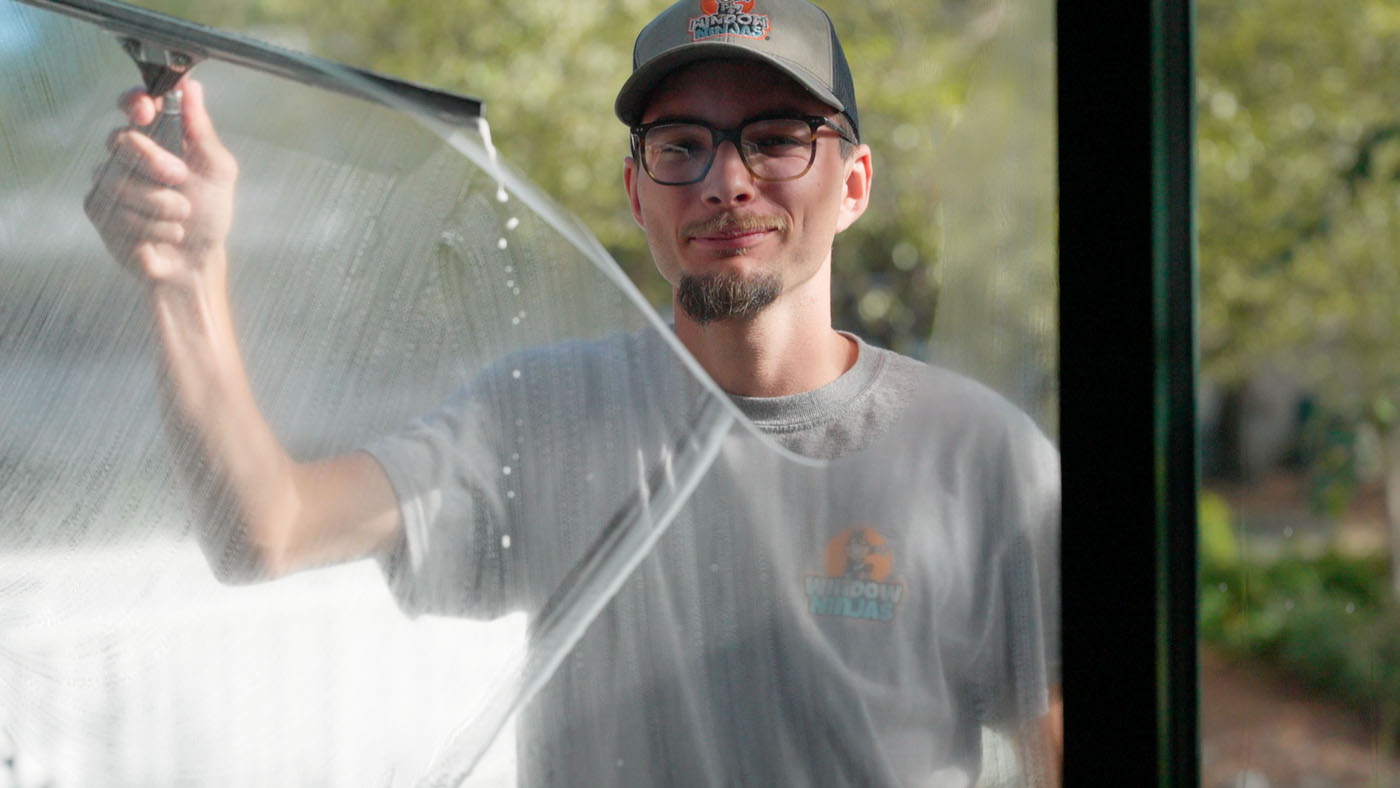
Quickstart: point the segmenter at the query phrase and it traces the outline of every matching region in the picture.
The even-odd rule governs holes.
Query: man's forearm
[[[398,530],[398,513],[392,489],[372,458],[359,453],[308,463],[299,463],[286,452],[258,406],[238,346],[220,258],[196,274],[153,286],[150,294],[163,354],[163,384],[170,407],[169,423],[181,464],[187,468],[208,516],[201,533],[217,572],[230,579],[253,579],[278,576],[307,566],[355,558],[384,549]]]
[[[160,281],[150,286],[151,302],[162,353],[161,382],[169,407],[169,427],[179,462],[187,471],[207,513],[206,536],[225,561],[245,550],[257,565],[271,568],[281,563],[282,545],[295,518],[297,505],[290,459],[256,405],[238,347],[226,290],[224,252],[219,249],[208,263],[171,281]]]

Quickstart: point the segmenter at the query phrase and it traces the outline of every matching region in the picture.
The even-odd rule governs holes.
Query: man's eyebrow
[[[687,115],[663,115],[643,125],[649,125],[663,123],[688,123],[704,125],[712,125],[708,120],[697,116]]]

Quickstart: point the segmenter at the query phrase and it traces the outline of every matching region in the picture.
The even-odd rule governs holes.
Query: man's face
[[[623,171],[634,217],[645,231],[652,256],[662,276],[682,294],[676,300],[689,313],[685,295],[691,282],[722,280],[726,290],[746,287],[759,297],[760,308],[767,303],[764,293],[781,298],[808,285],[823,292],[812,294],[829,303],[829,260],[834,236],[855,220],[865,208],[869,179],[869,152],[861,145],[849,159],[841,158],[837,133],[822,128],[812,169],[795,181],[763,182],[750,175],[733,144],[720,144],[710,171],[701,182],[680,187],[655,184],[630,157]],[[717,128],[734,128],[750,118],[777,113],[829,116],[835,112],[776,70],[758,63],[735,61],[704,61],[677,71],[653,93],[642,123],[671,118],[699,121]],[[691,311],[698,323],[708,320]]]

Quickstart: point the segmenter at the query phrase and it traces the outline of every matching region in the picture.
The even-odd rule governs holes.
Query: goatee
[[[694,276],[684,275],[678,284],[676,302],[689,317],[702,326],[720,320],[752,318],[777,299],[782,287],[780,276],[771,272],[744,276],[732,273],[719,273]]]

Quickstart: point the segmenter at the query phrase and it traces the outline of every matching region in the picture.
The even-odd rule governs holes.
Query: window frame
[[[1197,592],[1196,297],[1197,287],[1194,179],[1194,8],[1190,0],[1149,0],[1143,3],[1092,3],[1063,0],[1056,8],[1060,210],[1060,429],[1063,467],[1062,600],[1062,654],[1065,709],[1065,785],[1198,786],[1200,781]]]

